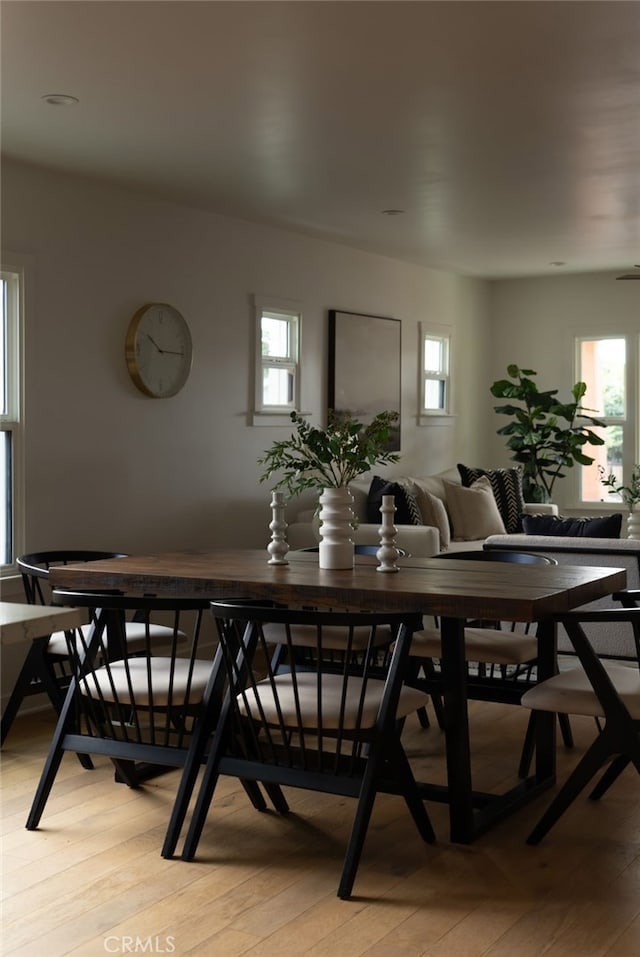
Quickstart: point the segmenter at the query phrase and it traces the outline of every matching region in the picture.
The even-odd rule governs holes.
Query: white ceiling
[[[628,269],[640,260],[640,2],[600,2],[402,2],[398,0],[213,2],[3,0],[0,8],[2,39],[2,148],[7,157],[105,179],[186,203],[307,232],[406,260],[477,276],[501,277],[550,273],[552,260],[566,262],[565,271]],[[74,108],[48,106],[41,96],[52,93],[73,94],[81,101]],[[382,215],[384,209],[404,209],[402,215]]]

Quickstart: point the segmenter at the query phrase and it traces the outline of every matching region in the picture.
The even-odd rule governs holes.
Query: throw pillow
[[[482,476],[486,476],[490,481],[498,508],[502,517],[507,533],[516,533],[522,531],[522,516],[525,506],[522,488],[522,471],[518,468],[507,468],[486,470],[479,468],[470,468],[461,464],[457,465],[463,487],[469,487]]]
[[[470,487],[460,486],[455,483],[445,482],[448,509],[453,529],[452,538],[457,541],[472,541],[486,538],[491,534],[505,534],[505,526],[498,508],[491,483],[488,477],[482,476]]]
[[[444,502],[437,496],[416,484],[415,488],[416,498],[421,513],[423,525],[432,526],[438,528],[440,539],[440,546],[443,551],[450,546],[451,533],[449,520]]]
[[[609,516],[590,518],[564,518],[548,515],[523,515],[523,526],[526,534],[599,538],[620,538],[623,517],[621,512]]]
[[[394,525],[423,525],[422,517],[415,496],[410,488],[399,483],[377,476],[373,476],[368,495],[366,514],[368,523],[380,525],[381,519],[380,509],[383,495],[394,495],[396,511],[394,518]]]

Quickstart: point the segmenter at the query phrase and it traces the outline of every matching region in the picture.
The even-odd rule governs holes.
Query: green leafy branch
[[[640,464],[635,464],[632,470],[629,485],[626,486],[619,483],[616,477],[612,471],[605,478],[606,470],[600,464],[598,467],[602,484],[610,489],[609,494],[619,494],[624,504],[630,509],[635,505],[640,503]]]
[[[371,422],[365,426],[345,413],[340,414],[332,410],[329,415],[326,429],[316,428],[297,412],[292,412],[290,417],[296,431],[286,439],[275,442],[257,463],[266,467],[259,480],[263,482],[281,472],[274,488],[285,488],[292,496],[308,488],[340,487],[347,485],[357,477],[377,465],[398,462],[399,454],[388,449],[393,426],[399,421],[398,412],[385,411],[377,414]]]

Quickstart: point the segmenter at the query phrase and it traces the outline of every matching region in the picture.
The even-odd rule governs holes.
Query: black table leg
[[[459,843],[470,843],[474,837],[474,814],[469,733],[467,687],[467,671],[464,646],[464,619],[441,618],[442,657],[441,661],[444,707],[444,723],[446,739],[446,752],[451,841]]]
[[[446,740],[447,784],[445,788],[425,783],[419,785],[422,797],[427,800],[445,801],[449,804],[450,826],[450,841],[457,843],[468,844],[497,823],[531,800],[554,783],[556,755],[556,720],[553,714],[541,713],[537,716],[535,729],[536,755],[535,774],[500,794],[473,791],[468,715],[467,672],[464,650],[464,619],[441,618],[442,649],[441,668],[444,705],[444,727]],[[556,625],[552,620],[539,623],[539,675],[541,680],[553,675],[557,667],[556,640]]]
[[[548,787],[555,781],[556,765],[556,716],[553,712],[544,712],[536,713],[535,735],[536,739],[536,755],[535,778],[536,783],[546,782]],[[554,620],[545,620],[538,623],[538,681],[546,680],[554,675],[557,670],[557,626]]]

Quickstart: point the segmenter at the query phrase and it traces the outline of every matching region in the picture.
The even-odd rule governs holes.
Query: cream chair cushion
[[[464,632],[466,660],[473,662],[510,665],[521,664],[534,660],[538,653],[536,637],[515,632],[486,628],[467,627]],[[436,628],[428,628],[413,633],[409,655],[416,657],[437,658],[442,657],[441,632]]]
[[[312,673],[298,673],[296,681],[302,722],[298,720],[293,682],[289,674],[276,675],[274,682],[277,688],[277,699],[286,724],[296,727],[301,723],[305,728],[316,728],[318,723],[318,684],[317,675]],[[267,720],[275,725],[279,722],[275,696],[269,681],[257,683],[256,689],[249,688],[237,699],[242,713],[248,715],[255,710],[256,718],[262,708]],[[322,678],[322,714],[323,728],[328,731],[340,727],[340,710],[344,683],[342,675],[324,674]],[[361,723],[362,727],[373,727],[377,718],[385,682],[373,679],[366,682]],[[356,728],[363,687],[362,679],[355,676],[348,680],[348,690],[345,703],[345,717],[342,727],[349,729]],[[400,719],[428,704],[429,696],[425,693],[403,685],[396,714]]]
[[[123,661],[112,662],[108,671],[104,666],[80,681],[80,691],[85,697],[101,698],[108,702],[129,703],[133,701],[140,706],[149,706],[162,707],[168,703],[170,694],[172,703],[177,704],[188,697],[191,704],[201,701],[210,676],[213,662],[196,659],[190,676],[190,661],[186,659],[175,659],[173,670],[171,657],[149,657],[129,658],[128,669]]]
[[[578,667],[561,673],[536,685],[523,695],[521,704],[532,710],[538,710],[598,717],[604,717],[603,709],[584,670]],[[640,671],[635,664],[619,664],[608,662],[602,662],[618,693],[634,719],[640,719]]]
[[[327,626],[322,628],[322,648],[326,650],[339,651],[345,651],[347,634],[344,627]],[[318,628],[313,625],[301,625],[297,624],[291,628],[292,636],[292,643],[301,647],[316,648],[318,639]],[[278,623],[264,623],[263,628],[263,633],[267,641],[276,644],[286,644],[285,626]],[[371,631],[368,627],[354,628],[352,647],[353,651],[362,651],[367,649]],[[388,626],[376,628],[373,644],[377,647],[385,646],[392,642],[393,636]]]
[[[146,641],[145,628],[144,623],[129,621],[125,625],[127,644],[134,646],[138,644],[143,647]],[[68,657],[68,650],[65,632],[55,632],[51,636],[47,645],[47,653]],[[168,640],[173,640],[173,629],[167,626],[152,623],[149,628],[150,638],[155,641]],[[185,638],[184,634],[179,631],[179,638]]]

